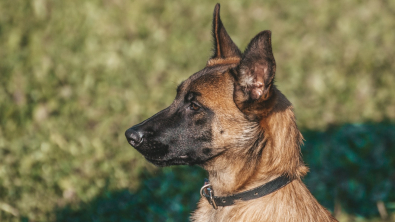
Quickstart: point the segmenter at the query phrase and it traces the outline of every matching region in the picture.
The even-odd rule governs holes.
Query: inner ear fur
[[[238,99],[242,101],[249,101],[251,102],[259,100],[266,100],[270,98],[275,74],[276,66],[274,57],[272,52],[271,39],[271,31],[267,30],[260,33],[253,38],[247,47],[244,53],[237,71],[237,81],[244,94],[243,98]]]
[[[268,103],[272,100],[273,94],[273,86],[276,67],[275,60],[272,52],[271,39],[271,31],[267,30],[259,33],[251,40],[244,53],[239,66],[235,71],[236,81],[234,98],[236,103],[241,110],[248,113],[255,113],[258,109],[262,108],[261,106],[267,107]]]

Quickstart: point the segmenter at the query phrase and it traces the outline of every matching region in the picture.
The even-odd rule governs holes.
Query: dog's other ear
[[[241,52],[232,40],[226,31],[224,27],[220,18],[220,4],[217,3],[214,10],[213,21],[213,27],[214,49],[214,54],[209,61],[210,64],[210,60],[218,60],[231,59],[240,60],[241,56]]]
[[[235,100],[236,104],[240,105],[239,108],[242,108],[247,103],[253,103],[267,100],[271,97],[272,93],[273,84],[276,68],[275,60],[272,52],[271,41],[271,31],[267,30],[260,33],[253,38],[246,49],[237,71],[236,76],[237,84],[236,82]]]

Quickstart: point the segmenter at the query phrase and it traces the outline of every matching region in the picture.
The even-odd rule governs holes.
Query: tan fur
[[[205,66],[209,67],[217,65],[223,65],[236,64],[240,62],[240,58],[238,57],[232,57],[224,59],[222,58],[217,58],[208,60],[207,65]]]
[[[216,119],[214,125],[216,147],[224,153],[210,161],[203,166],[209,173],[209,179],[216,196],[222,196],[244,191],[257,187],[281,175],[285,174],[294,179],[290,184],[271,194],[254,200],[239,202],[232,206],[220,207],[216,210],[203,197],[198,204],[198,208],[193,214],[191,218],[194,222],[213,221],[219,222],[242,221],[336,221],[327,210],[320,205],[304,185],[301,179],[308,171],[300,156],[300,148],[303,138],[295,123],[295,119],[291,104],[279,90],[273,88],[273,102],[259,124],[251,124],[236,106],[233,100],[234,79],[228,72],[207,76],[203,76],[191,83],[191,90],[202,93],[199,102],[216,111]],[[261,154],[245,152],[252,152],[247,148],[252,146],[251,141],[260,133],[264,133],[264,140],[259,145],[264,147]],[[220,136],[219,132],[223,132]]]

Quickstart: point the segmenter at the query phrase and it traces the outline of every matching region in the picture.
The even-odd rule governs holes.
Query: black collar
[[[263,185],[250,190],[235,194],[227,196],[214,196],[214,191],[206,178],[205,181],[205,185],[201,188],[200,192],[201,196],[206,198],[211,205],[215,208],[216,210],[218,206],[229,206],[234,204],[236,200],[245,201],[258,198],[264,196],[273,192],[285,186],[293,180],[287,176],[283,175]]]

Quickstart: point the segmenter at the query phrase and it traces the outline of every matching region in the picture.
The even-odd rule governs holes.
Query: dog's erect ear
[[[247,47],[245,51],[236,74],[237,80],[235,95],[235,101],[237,104],[247,102],[265,101],[265,100],[269,99],[272,93],[272,89],[276,68],[275,60],[272,52],[271,41],[271,31],[267,30],[260,33],[253,38]]]
[[[214,54],[211,58],[208,63],[209,66],[210,64],[210,60],[212,64],[216,62],[221,63],[220,59],[221,60],[237,60],[239,61],[241,57],[241,52],[232,40],[226,31],[224,27],[220,18],[220,4],[216,4],[214,11],[213,20],[213,27],[214,49]]]

